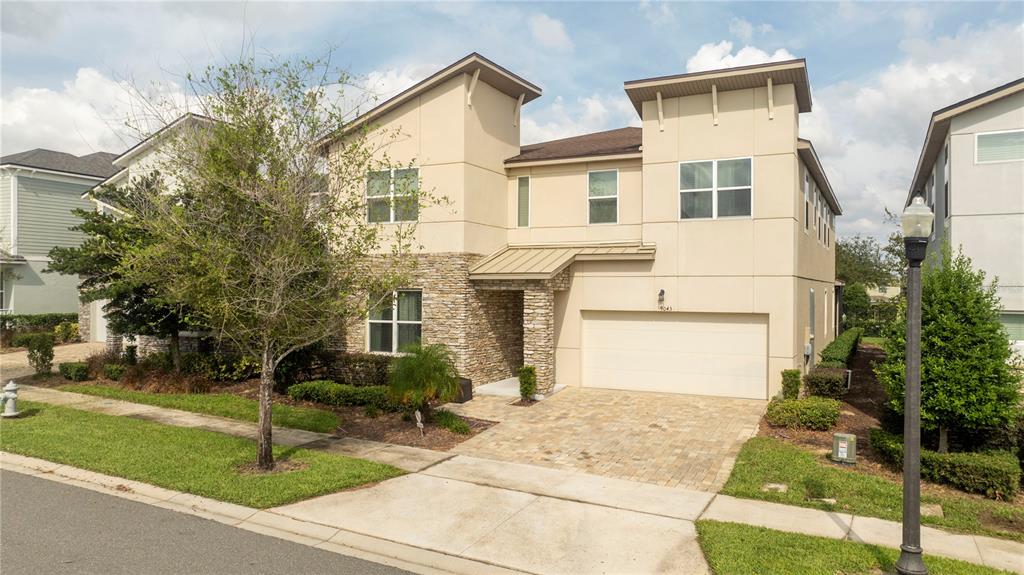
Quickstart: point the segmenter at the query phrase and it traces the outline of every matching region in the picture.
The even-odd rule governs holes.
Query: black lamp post
[[[901,218],[906,253],[909,264],[907,272],[907,319],[905,373],[903,489],[902,543],[900,556],[896,564],[897,573],[904,575],[925,575],[927,571],[922,559],[922,550],[920,544],[920,420],[921,374],[920,344],[921,332],[921,264],[925,258],[928,239],[931,233],[934,216],[919,194],[904,211]]]

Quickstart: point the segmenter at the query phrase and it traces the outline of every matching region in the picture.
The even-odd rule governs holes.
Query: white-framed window
[[[370,223],[386,223],[406,221],[416,221],[418,217],[418,193],[419,183],[418,168],[398,168],[367,173],[366,183],[367,217]]]
[[[6,304],[7,302],[6,270],[0,265],[0,311],[7,311],[8,309]]]
[[[420,343],[422,332],[422,294],[421,290],[402,289],[385,296],[371,296],[371,307],[368,318],[368,351],[378,353],[399,353],[405,346]]]
[[[975,164],[1024,161],[1024,130],[1006,130],[994,132],[980,133],[975,134]]]
[[[805,233],[808,233],[810,225],[810,178],[809,173],[805,167],[804,175],[803,188],[804,210],[804,229]]]
[[[617,223],[618,217],[618,169],[613,170],[588,171],[588,223],[593,224],[600,224]]]
[[[517,227],[530,227],[531,180],[530,176],[521,176],[517,178]]]
[[[748,158],[679,162],[679,219],[709,219],[747,217],[752,216],[752,159]]]

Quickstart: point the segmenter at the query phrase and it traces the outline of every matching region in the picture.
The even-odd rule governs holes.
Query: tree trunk
[[[948,427],[944,426],[939,426],[939,438],[938,453],[948,453]]]
[[[171,356],[174,373],[181,373],[181,360],[180,337],[178,330],[174,330],[169,337],[169,351]]]
[[[274,467],[272,448],[272,397],[274,366],[269,350],[265,349],[262,356],[259,392],[259,410],[257,467],[262,470],[270,470]]]

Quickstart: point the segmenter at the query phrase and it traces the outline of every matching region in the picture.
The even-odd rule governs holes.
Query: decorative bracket
[[[518,98],[514,108],[513,127],[519,127],[520,118],[521,112],[521,108],[525,98],[525,94],[520,94]]]
[[[662,95],[661,91],[657,91],[657,107],[658,113],[659,131],[664,131],[664,121],[663,104]]]
[[[717,85],[712,84],[712,101],[713,121],[713,125],[717,126],[719,122],[718,117],[718,106]]]
[[[467,98],[467,105],[472,108],[472,95],[475,89],[479,77],[480,71],[479,66],[474,72],[468,89]]]
[[[769,120],[774,120],[774,111],[773,88],[773,84],[772,79],[770,76],[767,80],[767,87],[768,109],[768,114]]]

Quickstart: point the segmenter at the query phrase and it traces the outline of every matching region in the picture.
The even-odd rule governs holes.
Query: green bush
[[[425,418],[429,419],[430,402],[435,400],[447,402],[457,398],[460,392],[460,386],[454,356],[450,349],[444,344],[429,344],[408,346],[402,349],[403,354],[395,359],[389,380],[389,388],[394,401],[422,411]]]
[[[467,435],[471,433],[471,429],[466,421],[456,414],[444,409],[438,409],[433,414],[433,420],[438,426],[449,430],[454,433],[462,435]]]
[[[55,338],[58,343],[66,343],[78,341],[80,336],[78,323],[65,321],[54,327],[53,331]]]
[[[274,373],[275,390],[283,394],[292,385],[300,381],[313,379],[315,374],[331,363],[334,354],[326,349],[325,345],[322,341],[311,345],[300,348],[292,352],[279,362]]]
[[[536,370],[534,366],[530,365],[524,365],[519,370],[518,377],[519,381],[520,395],[522,400],[527,401],[532,400],[536,392]]]
[[[123,353],[123,358],[126,364],[132,366],[137,365],[138,361],[138,349],[137,345],[125,345]]]
[[[842,362],[831,360],[827,361],[821,361],[816,364],[815,367],[826,369],[847,369],[847,365]]]
[[[837,399],[843,398],[847,390],[847,378],[845,369],[829,369],[816,367],[804,375],[803,382],[807,395]]]
[[[14,337],[12,343],[16,347],[25,347],[28,351],[28,361],[37,374],[47,374],[51,372],[54,353],[54,345],[55,341],[54,334],[50,332],[41,332],[39,333],[32,333],[20,334]]]
[[[946,484],[968,492],[983,494],[994,499],[1011,499],[1018,491],[1021,479],[1021,466],[1015,455],[1006,451],[939,453],[922,448],[921,453],[921,476],[931,482]],[[897,466],[902,466],[903,452],[902,437],[876,428],[871,430],[869,438],[871,445],[884,459]]]
[[[309,401],[334,406],[371,406],[384,411],[399,411],[401,407],[390,400],[388,387],[384,386],[356,386],[336,383],[329,380],[314,380],[296,384],[290,387],[287,393],[293,400],[302,401]]]
[[[852,328],[846,330],[832,341],[820,352],[819,356],[821,362],[835,362],[842,363],[845,368],[850,358],[855,352],[860,339],[863,333],[863,329],[859,328]]]
[[[87,362],[67,362],[59,364],[59,372],[64,378],[73,381],[84,381],[88,379],[89,371]]]
[[[77,313],[46,313],[44,314],[15,314],[0,316],[0,328],[5,330],[22,331],[51,331],[60,324],[64,322],[75,323],[79,320]]]
[[[125,364],[117,363],[108,363],[103,366],[104,377],[114,381],[119,380],[128,368]]]
[[[387,386],[393,357],[388,355],[361,353],[336,353],[328,360],[327,371],[333,379],[343,384],[358,386]]]
[[[235,382],[248,380],[259,375],[261,369],[258,361],[248,356],[211,353],[190,352],[182,355],[182,369],[184,373],[191,375],[197,375],[213,381],[224,381]]]
[[[782,371],[782,383],[783,399],[797,399],[799,395],[801,383],[801,372],[797,369],[788,369]]]
[[[806,397],[808,398],[775,400],[769,403],[766,414],[767,423],[777,427],[802,428],[823,431],[832,428],[838,421],[840,410],[840,404],[837,400],[820,397]]]

